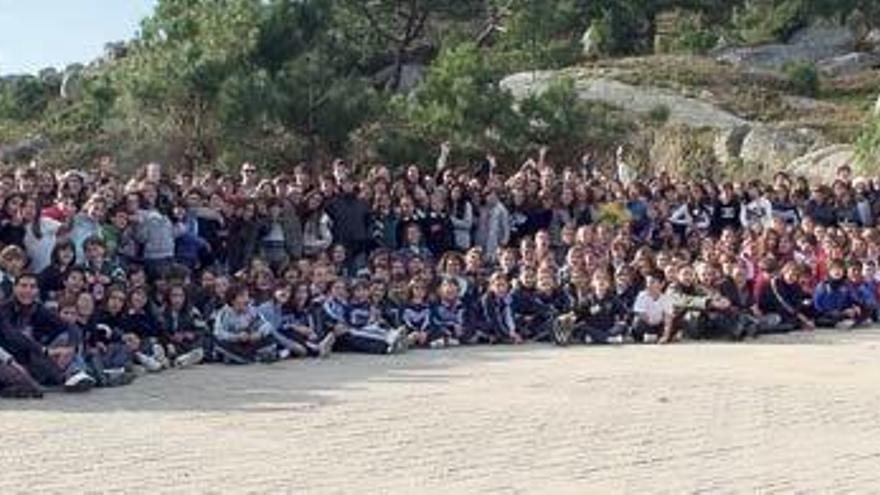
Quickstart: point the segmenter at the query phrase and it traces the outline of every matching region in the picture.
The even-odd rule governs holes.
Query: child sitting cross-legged
[[[437,290],[438,295],[437,300],[432,307],[432,324],[443,336],[446,346],[456,346],[463,342],[469,343],[469,338],[474,337],[465,330],[465,308],[460,296],[460,287],[454,278],[443,278]]]
[[[627,309],[619,300],[612,286],[610,275],[602,270],[594,272],[588,289],[583,287],[579,288],[574,296],[573,311],[559,317],[557,321],[554,333],[554,340],[557,345],[567,345],[573,341],[588,344],[620,344],[624,342],[624,336],[627,330],[626,323]]]
[[[385,328],[377,318],[377,313],[370,304],[370,296],[369,284],[364,280],[357,280],[352,283],[351,299],[348,295],[349,291],[343,278],[331,282],[329,292],[322,305],[323,324],[325,331],[332,332],[336,335],[336,344],[333,350],[374,354],[390,354],[406,351],[406,339],[402,330]]]
[[[863,318],[863,312],[853,288],[846,279],[846,268],[844,262],[840,259],[832,259],[828,265],[828,275],[826,279],[818,284],[814,292],[813,302],[816,313],[815,321],[818,327],[828,328],[849,329],[861,322]]]
[[[208,328],[198,309],[190,303],[186,290],[182,285],[173,285],[168,289],[166,302],[160,317],[161,334],[163,338],[168,357],[175,367],[182,368],[189,367],[201,363],[205,357],[205,344]]]
[[[417,278],[410,282],[406,301],[400,312],[400,317],[403,330],[406,334],[410,345],[416,347],[426,347],[435,348],[444,347],[446,343],[443,332],[434,327],[431,317],[431,309],[428,299],[428,285],[426,280],[422,278]]]
[[[479,335],[476,340],[483,341],[493,344],[504,343],[521,344],[523,340],[517,328],[513,311],[508,278],[504,272],[496,272],[489,278],[489,285],[487,290],[480,300],[476,317]]]
[[[331,332],[322,332],[310,300],[308,283],[299,283],[294,286],[287,300],[281,305],[279,321],[275,333],[275,337],[281,347],[288,350],[292,356],[310,356],[324,358],[329,356],[335,342],[335,334]]]
[[[227,293],[227,303],[216,315],[214,324],[213,335],[215,342],[214,351],[219,361],[229,364],[250,364],[256,362],[272,362],[278,360],[277,343],[272,337],[272,325],[263,318],[252,304],[248,288],[242,284],[229,289]]]
[[[639,292],[635,300],[633,307],[634,318],[632,332],[633,337],[636,342],[653,343],[658,342],[662,335],[670,333],[673,320],[673,305],[671,297],[665,293],[665,278],[662,272],[651,272],[645,278],[646,288]]]

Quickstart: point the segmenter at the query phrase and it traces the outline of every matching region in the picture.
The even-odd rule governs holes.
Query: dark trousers
[[[824,328],[834,328],[839,323],[849,318],[843,315],[841,311],[834,310],[834,311],[823,312],[816,315],[815,322],[817,327]]]
[[[214,346],[214,351],[220,361],[229,364],[250,364],[259,360],[261,354],[275,352],[277,344],[272,338],[266,337],[256,342],[232,342],[215,339]]]
[[[552,338],[552,332],[554,323],[557,317],[554,312],[549,314],[542,314],[517,317],[517,327],[520,331],[523,338],[534,341],[541,342],[549,342]]]
[[[663,334],[664,329],[664,325],[663,323],[652,325],[641,319],[637,319],[633,326],[631,331],[633,338],[636,342],[643,342],[646,335],[654,335],[659,336]]]
[[[742,324],[735,316],[720,312],[709,312],[691,311],[682,316],[680,322],[681,327],[686,338],[694,340],[709,340],[732,339],[741,333]]]
[[[351,329],[338,336],[335,342],[334,350],[342,352],[353,352],[371,354],[387,354],[390,347],[388,341],[383,337],[378,334],[353,329]]]
[[[588,335],[592,344],[607,344],[612,336],[613,337],[624,335],[626,331],[625,325],[617,324],[604,328],[595,326],[588,323],[576,323],[572,332],[572,338],[577,342],[583,342]]]
[[[19,397],[37,397],[42,395],[42,390],[38,383],[32,378],[28,372],[10,364],[0,364],[0,394]]]
[[[55,386],[64,384],[64,372],[43,350],[42,346],[37,342],[17,329],[4,329],[0,338],[4,347],[14,358],[30,375],[35,380],[42,385]]]

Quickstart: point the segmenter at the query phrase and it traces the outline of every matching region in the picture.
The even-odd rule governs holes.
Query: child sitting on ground
[[[160,318],[161,335],[165,341],[168,357],[177,368],[184,368],[201,363],[205,357],[205,344],[208,328],[199,311],[189,301],[185,288],[181,285],[173,285],[168,289],[166,304]]]
[[[483,340],[491,344],[504,343],[521,344],[523,340],[516,326],[512,304],[508,279],[504,272],[496,272],[490,278],[487,292],[480,299],[477,325],[480,333],[478,340]]]
[[[577,292],[572,312],[559,316],[554,333],[554,340],[557,345],[567,345],[573,341],[588,344],[622,344],[627,330],[625,321],[628,311],[619,300],[614,291],[610,276],[604,271],[600,270],[593,274],[589,288],[580,288]]]
[[[280,346],[289,350],[292,356],[311,356],[323,358],[330,356],[335,341],[335,334],[331,332],[324,333],[318,324],[318,320],[310,303],[308,283],[299,283],[294,286],[288,301],[282,306],[279,324],[275,332],[275,337]]]
[[[401,323],[410,345],[417,347],[427,347],[436,348],[445,346],[444,335],[432,325],[430,305],[428,299],[428,291],[427,282],[420,277],[410,282],[407,300],[401,311]]]
[[[437,289],[437,299],[432,308],[432,325],[442,334],[446,346],[456,346],[463,342],[467,342],[472,335],[467,334],[465,323],[465,307],[461,300],[459,287],[455,280],[450,278],[444,278]]]
[[[665,279],[661,272],[647,274],[645,280],[646,288],[637,295],[633,307],[634,317],[632,331],[633,338],[636,342],[653,343],[658,342],[661,336],[670,333],[674,315],[672,299],[664,292],[665,286]]]
[[[827,279],[819,283],[815,289],[813,300],[816,316],[815,320],[818,327],[827,328],[849,329],[861,322],[863,318],[863,313],[856,295],[845,278],[846,270],[844,262],[840,259],[832,259],[828,265],[828,275]]]
[[[264,319],[252,305],[248,288],[243,285],[238,285],[231,288],[227,293],[227,304],[217,313],[214,324],[213,334],[215,341],[214,350],[219,360],[227,364],[250,364],[256,362],[272,362],[278,360],[277,343],[272,337],[272,331],[271,324]]]

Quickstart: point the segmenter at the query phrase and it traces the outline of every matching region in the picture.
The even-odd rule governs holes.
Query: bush
[[[669,119],[671,114],[671,110],[667,105],[663,104],[658,104],[649,111],[648,116],[651,121],[659,125],[665,124]]]
[[[785,0],[769,2],[763,1],[749,0],[740,8],[735,10],[732,21],[736,33],[746,42],[750,44],[758,44],[784,40],[806,23],[805,0]]]
[[[713,31],[691,24],[686,24],[672,43],[672,51],[691,54],[705,54],[715,47],[718,41],[718,35]]]
[[[874,117],[868,126],[857,141],[857,164],[860,172],[865,173],[872,173],[876,172],[880,163],[880,117]]]
[[[820,89],[820,80],[818,71],[814,64],[805,62],[788,64],[784,69],[786,75],[788,79],[789,85],[794,92],[800,95],[807,96],[816,96]]]

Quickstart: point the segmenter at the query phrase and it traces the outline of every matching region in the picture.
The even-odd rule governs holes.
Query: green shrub
[[[805,24],[807,0],[779,0],[770,2],[755,0],[747,0],[742,7],[735,10],[732,20],[735,31],[746,43],[757,44],[784,40]]]
[[[814,64],[806,62],[795,63],[789,64],[784,68],[791,90],[800,95],[807,96],[816,96],[820,89],[820,80],[818,71]]]
[[[667,105],[663,104],[658,104],[650,110],[648,114],[648,118],[653,122],[660,125],[665,124],[669,119],[671,114],[671,110]]]
[[[681,30],[678,36],[673,40],[671,48],[672,52],[678,52],[692,54],[705,54],[715,47],[718,41],[718,35],[713,31],[691,24],[686,24]]]
[[[880,163],[880,117],[874,117],[857,141],[857,164],[860,172],[865,173],[872,173],[876,172]]]

